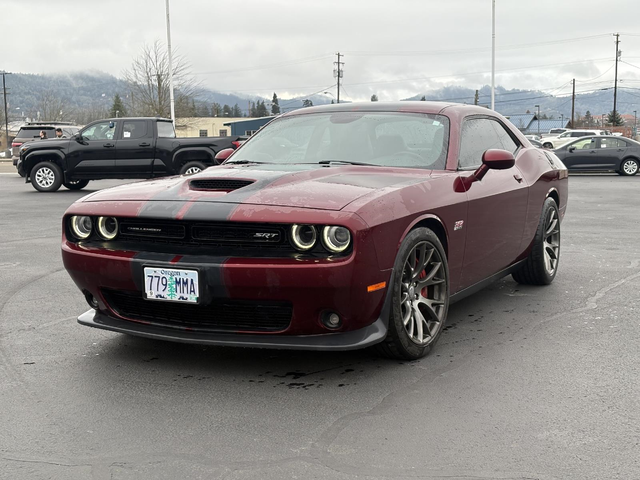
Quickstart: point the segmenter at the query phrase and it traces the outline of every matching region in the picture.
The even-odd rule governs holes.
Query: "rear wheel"
[[[543,145],[544,148],[552,149],[553,147],[552,143],[546,142],[544,142]]]
[[[67,189],[72,190],[80,190],[84,188],[88,185],[89,181],[90,180],[71,180],[73,181],[69,181],[63,182],[63,184]]]
[[[632,176],[637,174],[639,169],[639,164],[637,160],[633,159],[624,159],[621,164],[619,174],[626,176]]]
[[[549,285],[553,280],[557,272],[560,252],[560,221],[558,208],[553,198],[547,198],[543,205],[542,214],[540,218],[538,228],[535,235],[533,247],[525,262],[520,269],[512,274],[515,281],[521,284],[538,285]]]
[[[58,190],[62,184],[63,174],[59,166],[52,162],[45,161],[34,166],[30,174],[31,183],[36,190],[43,192],[53,192]]]
[[[448,266],[445,253],[440,241],[433,231],[426,228],[418,228],[409,233],[401,245],[394,267],[394,273],[390,287],[392,291],[392,310],[390,315],[387,338],[376,346],[380,353],[388,357],[407,360],[413,360],[425,356],[437,341],[443,330],[447,315],[449,302],[449,289]]]
[[[205,164],[195,161],[185,163],[180,170],[180,175],[191,175],[197,173],[207,168]]]

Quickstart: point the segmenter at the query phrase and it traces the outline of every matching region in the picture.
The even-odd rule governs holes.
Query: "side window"
[[[617,139],[613,138],[601,138],[600,141],[600,148],[623,148],[627,146],[626,143],[622,140]]]
[[[501,140],[494,125],[494,121],[485,118],[467,119],[463,124],[460,149],[458,163],[459,168],[474,168],[479,167],[482,163],[482,156],[485,151],[489,149],[502,149],[504,148]]]
[[[589,133],[583,132],[571,132],[571,137],[582,137],[588,135],[589,135]]]
[[[505,129],[505,127],[495,120],[491,122],[496,132],[496,133],[501,142],[502,146],[501,148],[510,152],[515,153],[519,146],[513,139]]]
[[[102,123],[95,124],[86,129],[82,133],[83,137],[88,140],[113,140],[116,128],[116,122],[100,122]]]
[[[122,132],[123,139],[137,139],[141,138],[146,137],[147,133],[147,121],[138,120],[136,121],[126,121],[123,126],[123,134]]]
[[[595,145],[591,145],[596,141],[593,139],[589,138],[581,140],[577,141],[576,141],[570,144],[570,147],[574,147],[576,149],[586,149],[595,148]]]
[[[570,133],[571,132],[566,132],[561,134],[560,133],[559,138],[565,138],[571,136]]]

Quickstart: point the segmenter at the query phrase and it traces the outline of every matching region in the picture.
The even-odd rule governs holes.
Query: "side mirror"
[[[515,164],[515,159],[512,153],[508,151],[500,149],[490,149],[485,151],[482,157],[482,165],[476,170],[472,176],[475,180],[474,181],[482,180],[482,179],[490,169],[501,170],[512,168]]]
[[[574,146],[572,146],[568,148],[568,151],[571,153],[575,151],[576,149],[576,147]]]
[[[84,143],[84,140],[81,134],[79,133],[78,132],[75,136],[75,140],[79,143]]]
[[[220,164],[226,160],[235,150],[232,148],[228,148],[226,149],[220,150],[215,156],[215,162],[216,164]]]

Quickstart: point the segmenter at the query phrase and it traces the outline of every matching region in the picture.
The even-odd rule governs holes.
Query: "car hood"
[[[172,177],[129,184],[100,191],[83,198],[81,202],[166,201],[211,202],[265,205],[332,210],[340,210],[357,199],[380,189],[394,189],[426,180],[430,174],[430,170],[357,166],[324,166],[299,164],[295,165],[252,165],[232,166],[223,165],[209,168],[195,175]]]
[[[48,139],[44,140],[36,139],[27,141],[23,143],[23,147],[28,145],[27,149],[32,149],[36,148],[41,149],[46,149],[50,148],[57,149],[64,148],[69,143],[69,139],[65,138],[59,139]]]

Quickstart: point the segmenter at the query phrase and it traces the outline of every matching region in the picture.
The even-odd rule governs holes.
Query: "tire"
[[[72,190],[80,190],[84,188],[88,185],[89,181],[90,180],[75,180],[71,181],[63,182],[63,184],[67,189]]]
[[[449,275],[447,259],[442,244],[434,232],[426,228],[417,228],[409,233],[402,243],[395,261],[391,283],[392,303],[387,336],[384,341],[375,346],[379,354],[391,358],[406,360],[415,360],[428,354],[435,344],[443,331],[447,316],[449,304]]]
[[[625,176],[633,176],[637,174],[640,166],[638,160],[631,158],[627,158],[622,161],[620,167],[619,174]]]
[[[193,161],[187,163],[181,167],[180,172],[181,175],[191,175],[200,172],[208,167],[204,164],[197,161]]]
[[[63,178],[62,171],[58,165],[52,162],[44,161],[34,166],[30,174],[31,183],[35,189],[41,192],[54,192],[58,190],[62,184]]]
[[[558,267],[560,252],[560,225],[558,209],[557,205],[554,199],[549,197],[544,202],[539,223],[534,239],[532,250],[521,268],[512,274],[513,279],[520,284],[533,285],[548,285],[553,281],[556,275]]]
[[[543,146],[544,148],[553,149],[553,144],[549,142],[545,142],[544,144],[543,142]]]

